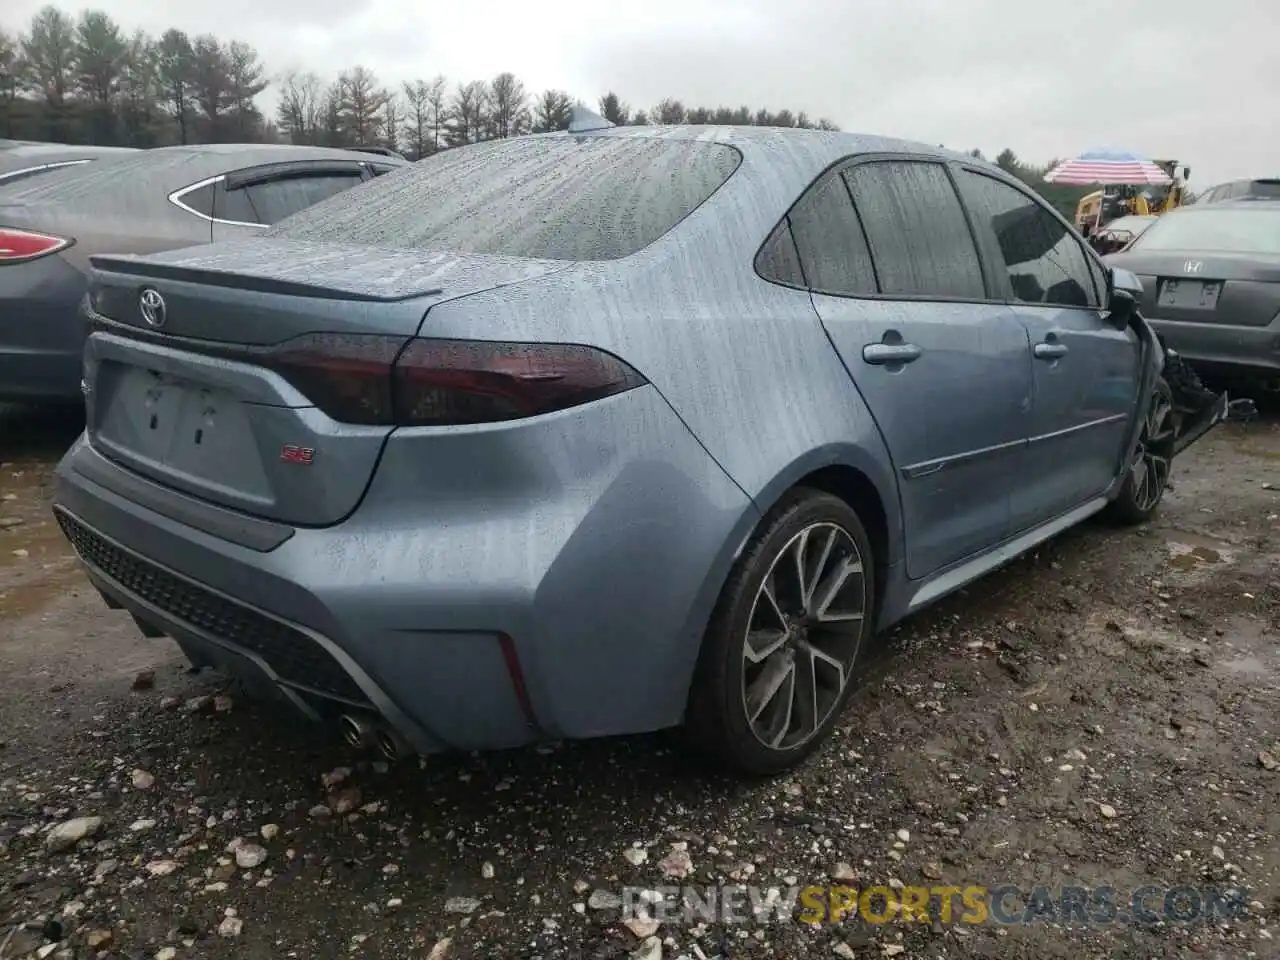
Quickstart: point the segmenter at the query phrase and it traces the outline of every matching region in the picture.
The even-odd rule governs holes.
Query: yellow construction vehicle
[[[1125,215],[1158,216],[1183,204],[1190,167],[1182,167],[1179,172],[1177,160],[1157,160],[1153,161],[1172,178],[1173,183],[1166,187],[1123,186],[1100,189],[1085,195],[1078,203],[1075,217],[1077,228],[1086,233],[1099,229],[1112,220]]]

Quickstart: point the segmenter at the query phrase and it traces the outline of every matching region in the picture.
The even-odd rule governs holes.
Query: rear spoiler
[[[443,293],[443,288],[429,287],[393,296],[384,296],[317,283],[282,279],[253,274],[167,264],[130,256],[112,255],[91,255],[89,260],[94,269],[106,273],[138,277],[143,279],[171,281],[245,290],[287,296],[308,297],[357,302],[400,302],[423,296],[434,296]]]

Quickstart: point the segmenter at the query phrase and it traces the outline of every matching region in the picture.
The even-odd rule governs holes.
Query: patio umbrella
[[[1101,150],[1088,150],[1072,159],[1060,163],[1047,173],[1044,178],[1046,182],[1067,185],[1170,185],[1173,181],[1169,174],[1153,161],[1132,153]]]

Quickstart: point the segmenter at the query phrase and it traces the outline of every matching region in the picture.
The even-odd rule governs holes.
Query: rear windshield
[[[587,137],[554,136],[503,140],[445,151],[413,164],[407,171],[340,195],[284,220],[267,234],[297,239],[429,250],[563,260],[613,260],[637,252],[672,229],[729,178],[742,160],[734,148],[707,141],[660,138],[603,136]]]
[[[1252,205],[1239,209],[1205,208],[1201,211],[1173,214],[1162,218],[1140,235],[1131,249],[1146,251],[1181,251],[1280,255],[1280,203],[1272,207],[1269,203],[1266,209]]]

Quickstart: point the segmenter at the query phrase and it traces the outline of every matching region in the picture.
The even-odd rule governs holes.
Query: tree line
[[[386,86],[367,66],[355,65],[328,79],[314,72],[290,71],[273,78],[251,44],[170,28],[157,38],[139,30],[129,32],[102,10],[87,10],[74,17],[52,4],[35,13],[26,31],[12,34],[0,29],[0,137],[139,147],[208,142],[277,141],[319,145],[388,147],[414,160],[442,149],[483,140],[565,129],[577,100],[565,90],[530,91],[514,74],[505,71],[488,80],[452,82],[442,75]],[[648,108],[634,108],[611,90],[590,106],[614,124],[723,124],[838,129],[829,121],[786,109],[690,105],[670,97]],[[1066,214],[1088,190],[1044,183],[1045,167],[1027,164],[1006,148],[993,161],[1028,184]],[[264,116],[256,99],[273,84],[278,98],[274,117]]]
[[[139,30],[129,32],[104,11],[87,10],[75,17],[53,5],[36,12],[26,31],[15,34],[0,30],[0,138],[143,147],[204,142],[280,141],[316,145],[389,147],[415,159],[442,149],[481,140],[564,129],[577,99],[564,90],[531,91],[513,74],[507,71],[487,80],[451,82],[441,75],[387,86],[368,68],[356,64],[328,80],[314,72],[291,71],[274,78],[249,43],[170,28],[157,38]],[[648,109],[634,109],[611,90],[592,107],[615,124],[717,123],[836,129],[831,122],[788,110],[691,106],[671,97]],[[275,116],[265,117],[256,100],[273,83],[279,98]]]

